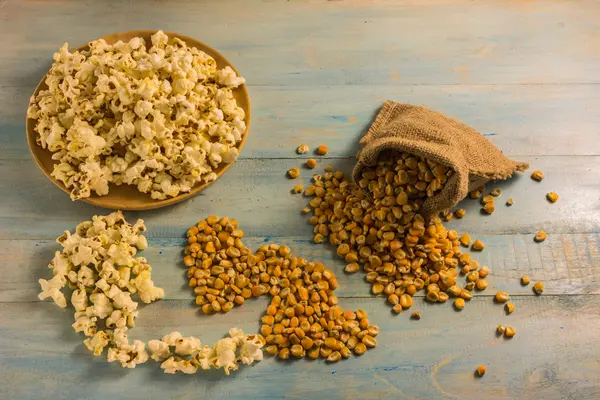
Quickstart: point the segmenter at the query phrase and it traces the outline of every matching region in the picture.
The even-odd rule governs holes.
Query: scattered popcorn
[[[151,358],[156,361],[161,362],[168,358],[170,356],[170,352],[168,343],[158,340],[151,340],[148,342],[148,346],[151,352]]]
[[[161,368],[165,371],[163,373],[174,374],[180,371],[186,374],[193,374],[197,372],[197,367],[187,360],[176,357],[170,357],[162,363]]]
[[[161,30],[151,36],[151,44],[136,36],[127,43],[119,42],[109,45],[102,39],[91,42],[86,50],[70,52],[66,43],[54,55],[54,62],[45,79],[48,88],[31,97],[27,117],[36,120],[37,144],[53,153],[52,159],[56,161],[52,175],[69,189],[73,200],[89,197],[94,193],[100,197],[109,193],[109,184],[128,184],[158,200],[189,192],[195,184],[216,179],[215,169],[222,163],[233,163],[238,157],[238,147],[246,128],[244,110],[238,106],[233,96],[233,90],[246,82],[230,66],[219,69],[212,57],[177,38],[168,38]],[[89,248],[81,246],[74,257],[73,263],[88,265],[93,257]],[[139,242],[125,242],[142,250],[147,245],[143,237]]]
[[[249,365],[263,358],[262,348],[266,340],[259,335],[245,335],[241,329],[233,328],[229,331],[230,337],[219,340],[213,348],[201,345],[200,339],[193,337],[184,337],[180,332],[174,331],[166,335],[160,340],[149,340],[148,345],[151,355],[147,353],[145,343],[136,339],[130,344],[127,334],[129,328],[134,326],[138,304],[132,298],[136,293],[145,304],[164,297],[164,290],[155,286],[151,278],[151,268],[143,257],[135,257],[140,244],[147,244],[141,233],[145,231],[143,221],[139,220],[132,226],[126,222],[121,212],[115,212],[107,216],[94,216],[92,220],[79,224],[73,233],[66,231],[56,240],[63,248],[62,252],[57,252],[49,265],[55,275],[51,280],[39,279],[42,291],[39,295],[40,300],[50,297],[61,307],[67,307],[67,301],[61,289],[69,282],[76,286],[70,298],[71,304],[75,310],[73,328],[87,337],[82,343],[96,356],[100,356],[107,348],[107,362],[119,362],[123,368],[134,368],[151,358],[160,363],[165,373],[174,374],[178,372],[193,374],[199,370],[223,369],[227,375],[238,369],[240,363]],[[98,330],[98,321],[103,321],[104,330]]]

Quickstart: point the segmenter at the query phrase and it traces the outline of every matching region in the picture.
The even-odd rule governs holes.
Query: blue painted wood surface
[[[504,1],[476,2],[464,0],[282,1],[206,1],[164,0],[100,2],[0,0],[0,387],[0,399],[236,399],[372,398],[449,399],[600,399],[600,171],[600,4],[596,1]],[[269,359],[226,378],[214,372],[192,376],[166,376],[152,363],[130,371],[91,356],[70,326],[72,313],[37,299],[37,278],[48,273],[46,266],[56,248],[53,238],[103,210],[71,201],[36,169],[27,149],[24,127],[25,109],[32,90],[51,63],[51,55],[65,40],[74,46],[106,34],[131,29],[163,29],[193,36],[222,51],[247,79],[253,106],[252,130],[240,159],[221,179],[196,198],[166,209],[127,215],[146,219],[150,248],[143,253],[153,266],[155,281],[166,289],[166,300],[144,307],[131,337],[148,340],[175,329],[213,343],[235,325],[254,332],[268,299],[255,300],[225,315],[202,317],[192,305],[193,297],[186,286],[181,265],[181,244],[187,226],[211,213],[237,218],[247,234],[246,243],[253,249],[266,242],[286,244],[303,257],[323,261],[338,273],[341,304],[348,308],[364,308],[382,329],[378,347],[363,356],[331,365],[318,361],[279,362]],[[487,249],[476,258],[491,268],[490,289],[476,296],[460,314],[448,304],[430,305],[417,298],[414,306],[424,317],[412,322],[407,312],[394,317],[383,298],[373,298],[361,276],[343,274],[343,265],[328,246],[311,244],[311,227],[298,211],[307,203],[303,196],[290,194],[291,184],[284,171],[303,162],[293,149],[301,143],[329,145],[330,153],[318,166],[331,165],[350,171],[360,138],[385,98],[425,105],[456,116],[478,129],[506,153],[546,172],[546,179],[537,184],[525,176],[495,185],[516,202],[512,208],[500,206],[492,216],[481,217],[476,200],[463,201],[468,216],[447,225],[484,241]],[[490,298],[497,289],[510,292],[518,310],[508,317]],[[536,297],[517,280],[524,273],[547,284],[544,296]],[[498,323],[511,323],[519,332],[510,342],[496,337],[493,330]],[[550,235],[543,244],[533,244],[532,233],[542,228]],[[543,197],[550,189],[560,193],[560,201],[552,206]],[[484,379],[475,379],[472,373],[478,364],[489,366]],[[311,175],[303,169],[302,180],[307,183]]]

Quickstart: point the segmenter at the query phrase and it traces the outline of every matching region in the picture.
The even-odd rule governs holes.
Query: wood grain
[[[309,185],[313,171],[302,169],[302,179],[290,180],[285,175],[288,169],[301,166],[297,159],[244,159],[238,161],[221,179],[194,198],[171,207],[142,213],[128,212],[128,218],[144,218],[149,229],[148,237],[180,237],[190,225],[209,214],[225,215],[239,220],[242,228],[249,235],[259,237],[311,236],[311,228],[299,211],[308,204],[308,199],[302,195],[291,195],[291,188],[298,183]],[[497,186],[504,192],[498,202],[498,210],[490,216],[480,215],[480,205],[476,200],[466,199],[459,206],[467,210],[467,217],[448,225],[454,229],[475,234],[531,234],[542,228],[549,233],[600,233],[600,181],[597,168],[600,157],[541,157],[521,159],[531,162],[532,168],[543,170],[547,177],[540,183],[531,180],[527,174],[518,175],[512,180],[488,185],[490,189]],[[69,197],[50,183],[30,162],[23,160],[0,160],[0,167],[4,172],[0,177],[0,187],[8,188],[0,199],[0,239],[55,239],[64,229],[74,229],[77,223],[107,211],[79,202],[72,202]],[[349,173],[355,159],[330,159],[318,165],[320,170],[328,163]],[[558,203],[550,204],[544,195],[551,190],[558,192],[560,196]],[[510,208],[503,205],[510,196],[516,203]]]
[[[600,392],[595,382],[600,372],[597,343],[597,328],[600,323],[600,296],[539,296],[513,298],[517,310],[507,317],[501,307],[488,298],[473,298],[462,312],[452,311],[451,304],[429,305],[418,300],[413,308],[421,311],[421,321],[409,320],[409,311],[395,317],[375,299],[342,299],[344,308],[367,310],[371,321],[381,327],[377,347],[361,357],[334,364],[304,360],[281,362],[268,358],[252,367],[246,367],[225,380],[218,373],[199,374],[192,376],[166,376],[154,362],[129,371],[93,358],[70,327],[71,313],[46,302],[0,303],[0,352],[4,366],[2,376],[5,381],[28,381],[27,385],[1,385],[1,398],[45,398],[46,393],[63,393],[67,398],[79,399],[124,398],[129,399],[162,398],[194,399],[198,398],[295,399],[317,398],[346,399],[414,398],[425,399],[481,399],[540,398],[552,400],[596,398]],[[145,340],[166,334],[175,326],[185,335],[199,336],[206,343],[212,343],[226,333],[234,319],[239,326],[248,331],[258,330],[257,320],[267,305],[266,301],[259,300],[246,305],[231,315],[202,318],[186,301],[161,301],[144,308],[130,337]],[[518,334],[510,340],[495,337],[495,328],[498,323],[511,324]],[[472,377],[476,365],[487,364],[488,372],[482,380]]]
[[[600,3],[593,0],[552,1],[390,0],[306,0],[224,1],[214,0],[80,1],[0,0],[0,313],[0,399],[300,399],[518,399],[575,400],[600,398],[600,353],[597,336],[600,325],[600,83]],[[143,308],[131,337],[147,340],[177,329],[211,344],[234,325],[255,333],[268,298],[256,299],[225,315],[202,317],[194,306],[181,267],[181,244],[186,227],[211,213],[238,218],[252,249],[270,241],[288,245],[300,256],[324,262],[338,274],[342,306],[368,310],[370,320],[383,328],[376,348],[361,357],[334,364],[307,361],[281,362],[269,359],[226,378],[219,372],[189,376],[165,376],[154,363],[129,371],[92,357],[70,326],[73,313],[37,299],[37,278],[51,274],[46,266],[57,246],[53,240],[64,230],[107,210],[76,202],[49,183],[32,162],[26,146],[24,116],[30,94],[51,63],[51,56],[66,40],[74,47],[106,34],[134,29],[164,29],[192,36],[216,48],[235,65],[246,79],[253,106],[252,128],[239,161],[216,183],[197,197],[164,210],[126,214],[128,219],[143,218],[148,226],[150,248],[143,252],[153,266],[155,281],[166,289],[167,299]],[[477,201],[465,200],[466,217],[446,225],[484,240],[486,249],[475,257],[492,270],[489,289],[471,300],[463,312],[455,312],[449,304],[426,304],[419,294],[413,308],[422,312],[421,321],[410,321],[408,311],[394,317],[383,298],[373,298],[360,273],[349,276],[329,246],[311,244],[311,227],[299,212],[308,199],[289,193],[295,183],[309,184],[311,173],[303,168],[301,180],[289,181],[284,172],[303,163],[294,150],[300,143],[328,145],[330,153],[318,163],[319,172],[328,163],[349,172],[358,149],[357,142],[383,101],[388,98],[423,105],[455,116],[479,130],[508,155],[527,162],[547,175],[541,183],[532,182],[527,175],[489,186],[503,189],[495,214],[481,217]],[[510,317],[489,296],[497,290],[508,290],[517,309]],[[546,293],[538,297],[517,281],[523,272],[546,283]],[[518,333],[511,341],[496,338],[493,331],[498,323],[514,325]],[[542,228],[550,235],[543,244],[532,243],[533,233]],[[552,189],[561,195],[557,204],[549,204],[543,196]],[[486,364],[489,372],[480,380],[472,375],[477,365]],[[516,201],[511,209],[502,205],[509,196]]]
[[[516,156],[559,155],[600,155],[600,141],[589,139],[597,136],[600,116],[591,106],[600,102],[600,85],[486,85],[402,86],[354,85],[331,88],[294,86],[249,86],[253,109],[251,132],[240,158],[294,158],[299,156],[293,151],[300,143],[307,143],[314,149],[320,144],[328,145],[330,157],[351,157],[356,155],[358,140],[372,122],[375,114],[386,98],[424,106],[452,115],[482,132],[490,141],[501,148],[507,154]],[[4,149],[0,157],[6,159],[30,159],[24,134],[24,115],[33,87],[0,87],[0,103],[4,105],[0,112],[0,148]]]
[[[499,289],[515,295],[533,295],[532,285],[524,287],[520,283],[520,277],[527,273],[533,281],[541,280],[546,284],[545,294],[600,294],[600,234],[553,234],[542,244],[534,243],[531,235],[486,235],[478,236],[487,246],[482,253],[466,251],[476,260],[490,267],[489,288],[482,292],[475,292],[476,296],[493,296]],[[35,300],[39,291],[39,285],[34,277],[51,277],[51,272],[46,267],[59,247],[54,241],[42,240],[0,240],[0,257],[13,267],[6,270],[4,278],[0,282],[0,302],[26,302]],[[340,286],[337,292],[339,298],[358,297],[371,297],[370,286],[364,279],[363,272],[350,275],[343,272],[345,264],[328,245],[315,245],[305,236],[287,237],[254,237],[244,238],[245,245],[254,250],[266,243],[274,243],[291,246],[292,252],[309,260],[321,262],[336,273]],[[153,278],[156,284],[164,288],[168,299],[193,301],[194,297],[191,289],[187,286],[182,262],[184,238],[155,238],[149,240],[149,248],[138,255],[145,257],[153,268]],[[384,307],[385,297],[380,297],[380,304]],[[421,291],[416,297],[424,296]],[[459,282],[466,282],[463,277]]]

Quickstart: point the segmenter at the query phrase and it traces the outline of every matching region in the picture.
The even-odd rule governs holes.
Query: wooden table
[[[475,1],[457,0],[407,1],[214,1],[159,0],[136,2],[0,0],[0,347],[0,399],[222,399],[332,398],[600,399],[600,82],[600,4],[596,1]],[[252,248],[271,242],[289,245],[300,256],[325,262],[339,274],[341,304],[347,308],[365,308],[382,330],[376,348],[363,356],[334,364],[303,360],[285,363],[269,359],[224,378],[222,371],[186,376],[165,376],[154,362],[131,371],[92,356],[71,328],[72,312],[37,299],[39,277],[50,276],[46,266],[57,248],[54,240],[61,232],[106,211],[73,201],[41,175],[26,146],[24,122],[29,95],[51,63],[51,56],[66,40],[74,47],[102,35],[131,29],[163,29],[193,36],[221,50],[247,79],[254,109],[251,134],[238,162],[219,181],[197,197],[164,210],[127,214],[130,219],[141,217],[147,222],[150,248],[143,252],[153,266],[155,281],[167,291],[166,299],[144,307],[131,337],[147,340],[177,330],[212,344],[234,325],[255,333],[268,299],[254,300],[226,315],[200,316],[184,280],[181,252],[185,228],[212,213],[238,218]],[[463,312],[454,312],[450,303],[439,305],[424,304],[421,294],[413,308],[421,311],[421,321],[410,321],[408,312],[393,316],[383,298],[374,298],[360,275],[345,276],[330,247],[311,244],[311,228],[299,211],[307,198],[289,193],[293,184],[284,173],[304,161],[293,151],[300,143],[328,145],[330,152],[320,166],[330,164],[348,171],[353,164],[358,141],[385,98],[427,106],[455,116],[480,130],[513,158],[528,161],[547,175],[540,184],[524,176],[496,185],[503,190],[500,204],[510,196],[516,201],[512,208],[500,206],[492,216],[480,216],[477,201],[463,201],[468,216],[447,226],[483,240],[487,249],[476,258],[491,268],[490,289],[471,300]],[[517,308],[509,317],[491,298],[497,290],[508,290]],[[518,281],[523,272],[546,283],[546,291],[538,298]],[[495,337],[494,330],[499,323],[514,325],[518,333],[511,341]],[[543,244],[533,243],[533,233],[542,227],[549,235]],[[472,373],[479,363],[489,366],[485,377],[477,380]],[[557,204],[549,204],[543,196],[552,189],[561,195]],[[311,175],[303,170],[302,179],[307,184]]]

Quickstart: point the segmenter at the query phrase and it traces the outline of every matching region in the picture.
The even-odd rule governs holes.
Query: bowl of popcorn
[[[162,207],[184,200],[198,193],[222,175],[237,158],[247,136],[250,122],[250,102],[245,82],[232,65],[216,50],[192,38],[162,31],[129,31],[102,37],[70,52],[66,42],[54,56],[54,63],[37,87],[28,104],[26,127],[29,147],[36,162],[45,175],[72,198],[106,208],[126,210],[144,210]]]

